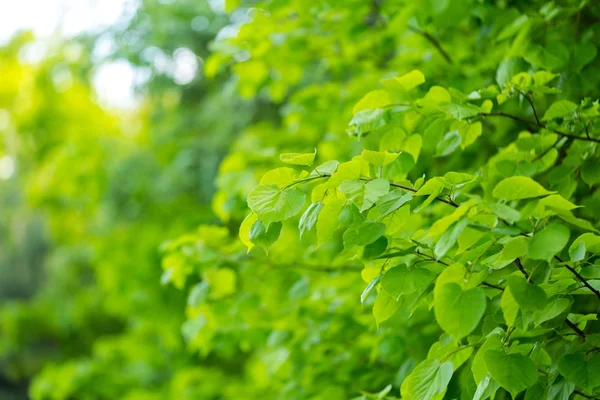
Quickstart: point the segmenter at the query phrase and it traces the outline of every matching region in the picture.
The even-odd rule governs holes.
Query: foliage
[[[44,286],[50,293],[23,304],[16,319],[6,307],[3,315],[20,329],[1,340],[14,347],[29,319],[45,326],[15,348],[36,352],[36,340],[58,336],[59,344],[86,331],[90,337],[73,348],[35,357],[35,366],[18,375],[35,377],[29,393],[36,399],[98,398],[391,399],[559,399],[600,397],[598,308],[600,300],[600,203],[598,69],[598,5],[591,1],[496,2],[475,0],[419,1],[347,1],[267,0],[250,3],[226,2],[229,18],[202,6],[185,13],[186,2],[165,5],[146,0],[127,30],[147,40],[128,43],[126,34],[114,57],[125,56],[138,66],[153,68],[153,64],[136,56],[145,45],[171,50],[184,43],[204,58],[204,79],[181,88],[156,71],[142,89],[149,99],[139,119],[153,118],[125,151],[104,136],[109,128],[120,138],[110,116],[89,103],[79,101],[77,116],[87,108],[109,127],[90,133],[107,147],[89,146],[78,119],[51,109],[42,115],[63,115],[60,126],[71,126],[72,138],[54,137],[55,158],[43,159],[48,152],[26,153],[34,166],[23,180],[32,192],[28,196],[49,214],[57,268],[73,265],[70,257],[84,249],[86,269],[96,278],[88,287],[67,289],[51,281]],[[226,27],[194,41],[181,33],[197,12]],[[216,164],[227,151],[216,176],[212,208],[219,221],[196,211],[211,187],[199,170]],[[186,156],[207,162],[192,172],[171,161]],[[71,163],[85,159],[90,163],[78,179],[69,177]],[[157,243],[168,238],[161,246],[164,288],[158,285]],[[45,310],[68,317],[67,304],[76,304],[76,318],[51,318]],[[108,154],[118,154],[108,174],[100,167]],[[181,37],[172,37],[163,19],[173,23]],[[213,132],[185,129],[190,122]],[[85,202],[77,210],[65,200]],[[28,359],[2,350],[23,363]],[[39,164],[58,172],[50,176]],[[26,121],[36,120],[28,115],[14,117]]]

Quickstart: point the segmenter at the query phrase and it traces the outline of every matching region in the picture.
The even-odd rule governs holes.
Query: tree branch
[[[531,126],[543,128],[548,129],[546,124],[540,122],[530,121],[520,117],[510,114],[503,112],[490,112],[488,113],[479,113],[480,116],[487,117],[493,117],[495,116],[508,118],[521,123]],[[558,135],[563,137],[572,138],[578,140],[600,143],[600,139],[590,137],[589,135],[584,137],[582,136],[571,134],[557,130],[549,129],[552,132]]]
[[[563,264],[569,271],[575,275],[578,280],[590,290],[600,299],[600,292],[592,286],[573,268],[565,263]],[[299,183],[303,183],[322,178],[330,178],[333,174],[323,174],[314,177],[310,177],[299,181],[294,182],[283,188],[285,189]],[[531,282],[529,274],[525,270],[519,258],[513,260],[517,266],[529,281]],[[436,200],[452,206],[458,209],[459,204],[450,199],[450,200],[439,197],[435,197]],[[390,186],[412,192],[417,192],[417,189],[402,185],[390,182]],[[371,182],[372,178],[362,177],[358,179]],[[562,259],[556,255],[554,258],[563,263]],[[518,117],[510,116],[519,120],[521,119]]]
[[[575,333],[583,339],[585,339],[586,336],[584,332],[580,329],[573,323],[566,318],[565,320],[565,324],[571,328]],[[515,263],[518,267],[522,274],[524,275],[528,282],[533,283],[531,276],[527,273],[522,264],[519,258],[515,258]]]
[[[502,291],[506,290],[505,289],[499,286],[483,281],[481,284],[482,285],[492,288]]]
[[[409,26],[410,30],[422,36],[427,40],[437,49],[440,54],[448,64],[453,64],[453,61],[451,57],[443,48],[438,40],[433,36],[429,33],[420,29],[415,27]]]
[[[298,181],[286,186],[284,189],[289,187],[297,183],[307,182],[319,178],[330,178],[333,174],[323,174],[316,177],[308,178],[304,180]],[[390,186],[408,191],[415,193],[417,192],[417,189],[392,182],[389,182]],[[459,205],[451,199],[445,199],[440,197],[436,197],[436,200],[452,206],[458,209]],[[365,177],[361,177],[358,179],[365,181],[372,181],[372,178]]]
[[[586,279],[577,272],[574,268],[567,264],[557,255],[553,257],[558,261],[563,264],[563,266],[569,270],[581,283],[591,291],[600,299],[600,292],[592,286],[589,283]]]
[[[536,121],[538,125],[541,125],[540,119],[539,118],[535,107],[532,99],[530,96],[523,92],[519,91],[520,94],[528,101],[530,105]]]
[[[298,263],[280,264],[271,263],[266,260],[260,260],[269,266],[276,269],[298,269],[310,271],[315,272],[327,272],[325,273],[334,272],[360,271],[364,268],[362,266],[354,265],[327,266],[323,265],[309,264]]]
[[[514,261],[518,268],[525,277],[529,283],[530,281],[531,283],[531,278],[524,268],[519,258],[516,258]]]

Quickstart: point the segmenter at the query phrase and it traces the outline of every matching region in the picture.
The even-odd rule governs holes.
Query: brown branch
[[[418,28],[409,26],[410,30],[422,36],[427,40],[437,49],[440,54],[448,64],[453,64],[453,61],[451,57],[443,48],[440,42],[433,36],[429,33]]]
[[[581,329],[577,327],[578,326],[570,321],[571,320],[566,319],[565,322],[577,335],[584,339],[585,339],[586,335]]]
[[[310,271],[315,272],[327,272],[325,273],[334,272],[361,271],[364,267],[356,265],[350,265],[330,266],[298,263],[280,264],[271,263],[266,260],[260,260],[269,266],[276,269],[298,269]]]
[[[600,398],[596,397],[592,395],[588,395],[576,389],[572,392],[578,395],[589,399],[596,400],[600,400]],[[538,373],[539,372],[545,375],[549,375],[549,373],[548,372],[541,369],[538,369]]]
[[[600,299],[600,292],[593,287],[574,269],[570,265],[564,264],[565,267],[572,273],[590,290]],[[321,178],[330,178],[332,174],[324,174],[294,182],[286,186],[286,188],[299,183],[309,182],[310,181]],[[519,258],[514,260],[514,261],[518,267],[528,280],[530,283],[531,281],[529,274],[525,270]],[[439,197],[435,197],[436,200],[452,206],[458,209],[459,205],[451,199],[449,200]],[[402,185],[390,182],[390,186],[413,192],[417,192],[417,189]],[[362,177],[359,179],[366,181],[371,181],[372,178]],[[562,263],[563,261],[557,256],[553,257]],[[510,116],[518,119],[519,117]]]
[[[416,251],[415,253],[416,255],[424,257],[430,260],[446,266],[449,266],[449,264],[440,260],[435,259],[435,257]],[[480,283],[482,284],[481,285],[496,289],[502,291],[505,289],[501,287],[484,281]]]
[[[558,135],[563,137],[572,138],[578,140],[595,142],[596,143],[600,143],[600,139],[594,138],[587,136],[585,137],[577,135],[571,134],[557,130],[547,128],[546,124],[540,122],[530,121],[526,119],[510,114],[503,112],[491,112],[487,113],[479,113],[480,116],[487,117],[493,117],[495,116],[508,118],[521,123],[531,126],[548,129],[550,131]]]
[[[482,285],[492,288],[502,291],[506,290],[505,289],[499,286],[483,281],[481,284]]]
[[[531,278],[530,276],[524,268],[519,258],[516,258],[514,261],[518,268],[525,277],[529,283],[530,281],[531,283]]]
[[[560,139],[557,139],[556,141],[539,155],[534,158],[533,162],[535,162],[542,159],[545,156],[554,148],[555,148],[558,143]]]
[[[528,101],[530,105],[536,121],[538,125],[541,125],[540,119],[539,118],[535,107],[532,99],[530,96],[523,92],[519,91],[520,94]]]
[[[584,339],[585,339],[586,336],[584,332],[580,329],[573,323],[566,318],[565,320],[565,324],[571,328],[577,335]],[[533,283],[531,276],[527,273],[522,264],[519,258],[516,258],[514,261],[523,275],[524,275],[528,282]]]
[[[558,261],[563,264],[563,266],[569,270],[581,283],[591,291],[600,299],[600,292],[592,286],[589,283],[586,279],[577,272],[574,268],[567,264],[557,255],[553,257]]]
[[[389,182],[390,186],[408,191],[415,193],[418,191],[417,189],[392,182]],[[459,205],[451,199],[446,199],[439,197],[435,197],[436,200],[452,206],[458,209]],[[313,177],[311,180],[318,178],[328,178],[332,176],[331,174],[323,174],[317,177]],[[372,181],[372,178],[365,177],[361,177],[358,179],[365,181]],[[292,185],[290,184],[288,187]]]
[[[589,399],[596,400],[600,400],[600,398],[596,397],[592,395],[588,395],[576,389],[573,393],[574,393],[582,397]]]

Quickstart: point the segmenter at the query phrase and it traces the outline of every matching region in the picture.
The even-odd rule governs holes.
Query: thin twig
[[[576,324],[572,323],[570,320],[566,319],[565,322],[577,335],[584,339],[586,338],[586,334],[579,328],[578,328]]]
[[[534,158],[533,161],[534,162],[535,162],[541,159],[545,156],[554,148],[555,148],[558,143],[560,139],[557,139],[554,143],[545,150],[539,155]]]
[[[565,324],[571,328],[577,335],[584,339],[585,339],[586,336],[584,332],[580,329],[573,323],[566,318],[565,320]],[[528,282],[533,283],[531,276],[527,273],[522,264],[519,258],[515,258],[515,262],[522,274],[527,278]]]
[[[435,259],[435,257],[416,251],[415,254],[426,258],[429,260],[433,261],[446,266],[449,266],[449,264],[440,260]],[[502,291],[505,289],[501,287],[484,281],[480,283],[482,284],[481,285],[496,289]]]
[[[568,265],[564,264],[565,267],[572,273],[590,290],[600,299],[600,292],[588,283],[575,269]],[[303,183],[322,178],[330,178],[332,174],[324,174],[307,178],[288,185],[283,189],[288,188],[296,184]],[[528,282],[532,282],[529,275],[525,270],[519,258],[514,261],[518,267],[528,280]],[[413,192],[417,192],[417,189],[410,187],[390,182],[390,186]],[[452,200],[449,200],[439,197],[434,198],[439,201],[457,208],[460,206]],[[366,181],[372,181],[372,178],[360,177],[359,179]],[[559,256],[554,256],[559,262],[563,263]],[[519,119],[521,118],[512,116],[510,117]]]
[[[529,103],[533,112],[535,119],[538,125],[541,125],[540,119],[539,118],[535,107],[532,99],[530,96],[523,92],[519,91],[519,92]]]
[[[271,263],[266,260],[260,260],[269,266],[273,268],[280,269],[298,269],[316,272],[336,272],[357,271],[361,271],[364,267],[356,265],[342,265],[337,267],[335,266],[329,266],[309,264],[295,263],[283,264],[279,264]]]
[[[453,64],[453,61],[451,57],[443,48],[440,42],[433,36],[429,33],[420,29],[415,27],[409,26],[410,30],[422,36],[432,44],[438,51],[448,64]]]
[[[389,182],[390,186],[408,191],[415,193],[418,191],[417,189],[407,186],[399,184],[393,182]],[[456,208],[460,207],[457,203],[450,199],[445,199],[440,197],[436,197],[436,200],[452,206]],[[358,179],[365,181],[371,181],[374,179],[366,177],[365,177],[361,177]],[[319,176],[321,178],[328,178],[332,176],[331,174],[324,174]],[[313,177],[316,178],[318,177]],[[288,187],[290,186],[289,184]]]
[[[516,258],[514,261],[518,268],[525,277],[527,280],[527,281],[531,283],[531,278],[530,276],[524,268],[519,258]]]
[[[591,291],[600,299],[600,292],[592,286],[589,283],[586,279],[577,272],[574,268],[567,264],[557,255],[555,255],[554,258],[561,263],[574,275],[575,275],[578,280]]]
[[[502,291],[506,290],[505,289],[499,286],[483,281],[481,284],[482,285],[492,288]]]
[[[496,116],[508,118],[513,120],[527,125],[532,126],[548,129],[546,124],[540,122],[530,121],[526,119],[510,114],[503,112],[491,112],[487,113],[481,113],[478,115],[485,117],[491,116],[492,117]],[[595,142],[596,143],[600,143],[600,139],[589,137],[590,136],[585,137],[577,135],[571,134],[557,130],[549,129],[552,132],[560,136],[565,137],[572,138],[578,140]]]
[[[590,395],[588,395],[576,389],[573,393],[574,393],[580,396],[584,397],[588,399],[596,400],[600,400],[600,398]]]

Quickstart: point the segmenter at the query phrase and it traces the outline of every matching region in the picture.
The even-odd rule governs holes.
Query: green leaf
[[[363,150],[361,154],[366,161],[373,165],[377,167],[382,167],[391,163],[397,159],[400,153],[390,153],[387,151],[379,151]]]
[[[390,118],[389,114],[386,110],[379,108],[375,109],[371,109],[359,111],[354,115],[349,124],[352,128],[354,133],[359,136],[366,134],[388,123]]]
[[[584,67],[595,59],[597,55],[597,49],[595,45],[589,42],[581,43],[575,45],[572,49],[572,63],[573,67],[576,71],[580,71]]]
[[[568,400],[571,396],[575,389],[575,384],[564,378],[558,377],[554,383],[548,388],[548,395],[547,400]],[[533,398],[532,396],[531,400],[538,399],[541,397]]]
[[[547,304],[547,296],[544,290],[540,287],[527,281],[524,277],[513,275],[509,277],[509,282],[508,287],[514,299],[521,309],[528,311],[542,310]]]
[[[381,280],[381,285],[383,289],[396,299],[403,295],[407,295],[416,292],[418,296],[428,287],[435,277],[435,274],[428,269],[416,267],[408,268],[406,265],[402,264],[386,271]]]
[[[501,252],[499,260],[512,260],[526,255],[528,246],[529,238],[521,236],[513,238],[509,241],[505,243],[502,252]]]
[[[398,309],[400,305],[394,298],[384,291],[380,291],[378,294],[373,306],[373,314],[377,327],[383,322],[391,317]]]
[[[538,372],[533,361],[529,358],[520,354],[507,354],[502,350],[488,350],[484,355],[486,365],[491,376],[495,380],[515,398],[517,394],[531,386],[533,386],[537,381]]]
[[[503,86],[511,80],[513,76],[514,76],[521,72],[525,71],[528,67],[526,62],[522,58],[518,57],[510,57],[502,61],[499,66],[496,73],[496,80],[499,85]]]
[[[466,104],[447,103],[439,106],[443,111],[457,120],[461,120],[479,115],[481,111],[479,107],[471,104]]]
[[[352,111],[354,115],[355,114],[363,110],[383,108],[393,103],[393,101],[390,95],[387,91],[383,90],[375,90],[368,93],[361,98],[355,105]]]
[[[268,249],[272,244],[276,242],[279,237],[281,232],[282,226],[281,222],[275,222],[270,224],[267,228],[262,221],[258,220],[252,225],[249,234],[249,239],[253,244],[258,245],[266,249]]]
[[[475,382],[478,383],[482,382],[486,376],[489,376],[488,370],[487,366],[485,362],[484,355],[488,350],[494,350],[501,349],[503,345],[500,334],[491,334],[486,338],[484,342],[476,353],[472,363],[471,368]]]
[[[285,220],[299,213],[303,207],[306,196],[304,192],[296,188],[281,191],[277,185],[272,184],[268,185],[258,185],[248,195],[248,207],[257,214],[259,218],[267,225],[273,222]]]
[[[361,294],[360,300],[363,305],[364,301],[375,286],[379,283],[381,279],[381,275],[377,275],[365,288]]]
[[[435,358],[441,361],[448,361],[452,362],[455,371],[469,359],[474,350],[473,347],[461,346],[448,335],[445,334],[440,337],[440,340],[434,343],[430,348],[428,352],[427,359],[433,359]]]
[[[551,71],[556,71],[565,67],[569,60],[569,49],[561,42],[550,42],[543,46],[531,46],[529,50],[524,54],[527,61],[544,69]]]
[[[502,310],[503,316],[505,321],[508,326],[515,326],[516,320],[519,310],[519,306],[515,299],[510,290],[504,290],[502,294],[500,305]]]
[[[309,174],[310,177],[315,176],[317,176],[327,174],[333,174],[337,169],[340,164],[339,162],[335,160],[331,160],[319,165],[320,166],[314,167],[313,171]]]
[[[458,283],[462,288],[466,287],[466,279],[467,271],[463,264],[455,263],[443,269],[436,280],[436,284],[434,288],[434,296],[438,295],[442,288],[446,283]]]
[[[301,238],[305,231],[310,231],[315,225],[317,221],[319,214],[323,207],[323,203],[319,202],[315,202],[310,204],[310,205],[300,219],[299,224],[300,236]]]
[[[428,359],[420,363],[415,368],[402,384],[401,389],[402,400],[441,400],[453,375],[453,364],[449,361],[442,364],[436,359],[432,360]]]
[[[512,223],[519,221],[522,218],[519,212],[513,208],[504,204],[496,203],[494,204],[489,204],[488,206],[493,213],[497,216],[506,221]]]
[[[388,241],[387,237],[383,236],[372,243],[365,246],[363,253],[363,259],[371,259],[376,258],[384,253],[388,245]]]
[[[567,100],[561,100],[553,103],[548,109],[545,113],[542,119],[544,121],[548,121],[553,119],[560,118],[570,117],[578,107],[577,104]]]
[[[591,391],[599,386],[600,386],[600,354],[593,354],[587,357],[582,354],[566,354],[560,361],[558,365],[559,372],[566,378],[572,382],[588,391]]]
[[[415,162],[417,161],[419,156],[422,145],[422,139],[421,135],[417,134],[412,134],[404,140],[400,148],[402,152],[410,154]]]
[[[389,181],[382,179],[375,179],[366,183],[358,180],[345,181],[340,184],[339,189],[346,197],[357,205],[361,212],[368,209],[381,197],[389,192]]]
[[[280,155],[280,160],[285,163],[295,165],[301,165],[308,166],[312,165],[316,156],[316,150],[312,153],[284,153]]]
[[[482,317],[486,307],[486,301],[485,292],[480,288],[474,288],[463,291],[459,285],[455,283],[447,283],[434,293],[434,308],[436,319],[443,330],[450,334],[454,339],[458,340],[470,334],[477,326]]]
[[[473,397],[473,400],[484,400],[494,395],[500,386],[497,382],[493,380],[488,373],[479,383],[476,391]]]
[[[380,237],[384,235],[386,227],[383,223],[371,221],[365,221],[364,223],[357,227],[346,230],[343,235],[344,248],[349,248],[353,246],[365,246],[372,243]]]
[[[423,132],[424,146],[426,149],[430,149],[435,148],[438,142],[442,139],[444,135],[448,130],[447,126],[448,124],[445,118],[439,118],[427,126]]]
[[[291,183],[292,183],[298,179],[298,174],[293,168],[285,167],[281,167],[269,171],[260,179],[260,184],[265,185],[273,184],[277,185],[281,188]]]
[[[494,197],[505,200],[517,200],[544,196],[555,193],[545,189],[545,188],[535,181],[528,177],[522,176],[512,176],[504,179],[497,184],[492,193]]]
[[[342,208],[338,218],[342,226],[347,227],[355,227],[363,223],[365,219],[364,215],[360,211],[356,205],[352,203],[347,204]]]
[[[460,129],[460,133],[462,138],[460,146],[463,149],[473,144],[482,133],[482,124],[479,120],[470,124],[468,124],[468,128],[464,131]]]
[[[456,150],[461,144],[462,138],[458,130],[453,130],[446,133],[442,139],[442,140],[437,143],[436,148],[436,155],[441,157],[446,156],[450,154]]]
[[[570,310],[572,302],[570,299],[564,297],[562,298],[556,298],[549,302],[543,310],[537,311],[534,314],[534,321],[537,326],[547,321],[549,321],[559,316],[564,315],[565,319]]]
[[[596,254],[600,254],[600,236],[596,235],[592,233],[584,233],[575,239],[571,245],[569,250],[570,257],[572,261],[580,261],[584,259],[586,252],[590,252]]]
[[[413,70],[408,73],[399,77],[395,77],[391,79],[383,80],[381,82],[383,86],[395,89],[401,89],[405,91],[409,91],[425,82],[425,78],[421,71],[417,70]]]
[[[441,259],[456,243],[459,237],[467,226],[468,224],[468,217],[463,217],[457,222],[448,230],[443,234],[437,242],[434,248],[434,253],[437,259]]]
[[[560,74],[557,74],[551,73],[547,71],[537,71],[533,74],[533,78],[535,86],[543,86],[560,76]]]
[[[432,86],[428,91],[424,98],[416,103],[421,106],[421,110],[425,115],[436,114],[440,112],[439,105],[442,104],[451,102],[452,98],[448,90],[440,86]]]
[[[537,260],[550,260],[565,247],[569,239],[570,234],[569,229],[563,225],[556,223],[551,223],[543,229],[535,234],[531,239],[528,246],[528,254],[529,258]]]
[[[547,399],[545,387],[540,384],[540,382],[537,382],[537,383],[527,389],[524,399],[525,400],[534,400]]]
[[[228,296],[236,292],[237,280],[237,275],[231,268],[220,268],[218,269],[209,269],[203,272],[203,278],[209,283],[211,297],[218,299]]]
[[[445,232],[447,232],[450,226],[461,219],[476,203],[474,200],[469,200],[460,206],[451,213],[435,221],[431,226],[429,230],[428,237],[435,237],[441,235]]]
[[[581,178],[584,182],[590,186],[594,186],[600,184],[600,166],[597,159],[593,158],[586,161],[580,168],[580,172]]]
[[[411,193],[406,193],[399,191],[395,190],[390,192],[378,199],[375,205],[369,212],[369,219],[378,220],[390,214],[398,209],[408,202],[412,200],[413,197]]]
[[[329,240],[340,225],[339,218],[340,213],[344,205],[344,200],[336,198],[326,202],[318,215],[316,225],[318,245],[320,245]]]
[[[240,226],[238,235],[243,244],[246,245],[248,252],[254,247],[254,243],[249,239],[250,229],[258,219],[257,215],[254,213],[250,213],[243,221]]]

